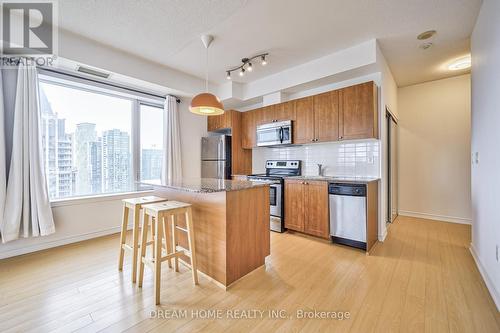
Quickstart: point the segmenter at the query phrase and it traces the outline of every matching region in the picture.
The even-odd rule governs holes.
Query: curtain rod
[[[49,68],[44,66],[39,66],[39,68],[45,71],[52,72],[72,77],[74,78],[86,80],[92,82],[101,84],[105,84],[116,88],[128,90],[134,92],[151,96],[159,98],[166,98],[166,96],[171,96],[175,98],[177,103],[181,103],[180,98],[174,95],[169,94],[165,96],[159,95],[144,91],[108,82],[98,80],[78,75],[61,70],[57,70],[53,68]]]

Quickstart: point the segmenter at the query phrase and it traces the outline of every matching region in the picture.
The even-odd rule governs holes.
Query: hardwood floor
[[[164,266],[162,286],[162,306],[155,308],[151,271],[146,269],[143,290],[138,289],[130,280],[130,257],[126,257],[124,271],[117,271],[119,234],[0,261],[0,332],[94,332],[98,331],[113,332],[191,332],[195,331],[210,332],[298,332],[386,332],[390,331],[413,332],[500,332],[500,317],[469,252],[470,226],[400,217],[391,227],[386,241],[375,248],[371,256],[366,256],[363,252],[296,234],[271,234],[271,256],[267,258],[266,268],[255,271],[225,292],[201,275],[199,287],[192,284],[190,271],[183,266],[178,274]],[[306,310],[350,312],[350,319],[295,319],[298,309]],[[291,319],[269,318],[266,311],[263,318],[235,320],[227,317],[254,312],[236,312],[236,310],[286,310]],[[152,311],[165,315],[178,314],[179,319],[150,318]],[[222,319],[201,318],[210,314],[206,310],[218,310]]]

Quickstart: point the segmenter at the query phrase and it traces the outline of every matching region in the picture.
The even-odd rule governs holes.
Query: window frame
[[[141,107],[142,105],[159,108],[159,109],[163,109],[164,107],[163,105],[155,104],[147,101],[141,100],[136,100],[137,105],[133,107],[136,111],[137,119],[135,119],[135,124],[137,124],[136,128],[137,134],[135,138],[137,140],[136,144],[133,148],[137,149],[136,155],[138,159],[133,159],[133,163],[137,163],[135,170],[137,174],[135,175],[137,180],[135,181],[136,187],[136,191],[141,191],[151,189],[151,186],[141,183],[141,132]],[[163,147],[163,153],[165,153],[165,147]],[[165,134],[164,131],[165,129],[163,128],[163,135]],[[164,124],[162,123],[162,128]]]
[[[165,98],[150,96],[146,93],[141,93],[135,90],[129,90],[125,87],[120,87],[93,79],[88,79],[83,76],[55,72],[39,69],[38,77],[38,81],[49,84],[58,85],[64,87],[128,100],[131,102],[131,131],[130,135],[131,151],[131,172],[134,184],[131,191],[92,194],[80,196],[76,195],[60,198],[49,198],[50,202],[56,206],[63,204],[66,202],[71,203],[83,200],[95,200],[101,198],[120,197],[129,195],[130,193],[143,192],[150,192],[152,187],[140,183],[141,179],[141,135],[140,131],[141,127],[140,121],[141,117],[141,105],[145,105],[162,109],[164,108]],[[44,173],[46,171],[44,166]]]

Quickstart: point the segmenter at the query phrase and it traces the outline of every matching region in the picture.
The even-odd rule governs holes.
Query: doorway
[[[388,195],[387,202],[387,223],[392,223],[398,217],[398,165],[397,142],[398,125],[397,120],[387,107],[386,110],[387,132],[387,154],[388,158],[387,169],[388,185],[387,191]]]

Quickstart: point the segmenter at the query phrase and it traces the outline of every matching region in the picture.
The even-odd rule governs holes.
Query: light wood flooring
[[[265,268],[254,272],[240,280],[229,291],[224,291],[204,277],[200,277],[200,286],[193,286],[190,272],[183,266],[179,274],[169,270],[164,263],[162,289],[162,307],[154,307],[152,275],[147,268],[143,290],[139,289],[130,282],[130,257],[126,257],[124,272],[118,272],[117,267],[119,236],[114,235],[0,261],[0,332],[97,332],[174,332],[373,332],[500,332],[500,318],[469,252],[470,226],[400,217],[391,227],[385,243],[378,245],[371,257],[360,251],[295,234],[271,234],[272,249]],[[349,319],[294,319],[299,309],[308,310],[349,312]],[[270,319],[266,311],[263,318],[237,320],[227,317],[253,313],[235,310],[284,310],[288,319]],[[218,310],[222,319],[192,319],[192,314],[209,315],[205,310]],[[151,311],[159,311],[167,315],[180,315],[178,319],[150,319]]]

